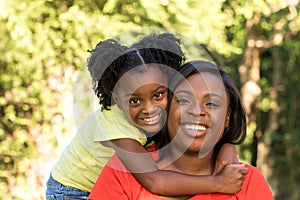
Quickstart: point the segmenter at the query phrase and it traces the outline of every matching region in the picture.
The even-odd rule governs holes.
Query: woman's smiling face
[[[168,119],[168,131],[170,138],[176,146],[177,151],[188,152],[192,154],[199,154],[200,158],[208,154],[213,148],[222,135],[226,126],[228,126],[230,117],[230,112],[228,111],[229,99],[226,93],[224,85],[221,78],[214,74],[209,72],[201,72],[190,76],[175,89],[171,102]]]

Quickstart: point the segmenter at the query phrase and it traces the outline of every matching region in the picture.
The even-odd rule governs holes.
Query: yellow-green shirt
[[[89,117],[89,119],[82,125],[73,139],[63,152],[59,160],[52,169],[51,173],[54,179],[64,185],[73,187],[85,191],[90,192],[103,168],[115,152],[113,149],[101,145],[100,141],[106,141],[115,139],[128,138],[137,140],[143,145],[146,143],[147,139],[145,135],[125,118],[123,111],[119,109],[117,105],[112,105],[110,111],[104,110],[102,112],[99,110]]]

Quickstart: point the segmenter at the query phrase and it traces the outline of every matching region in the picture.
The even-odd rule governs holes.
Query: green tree
[[[299,199],[299,170],[296,166],[300,156],[299,150],[300,130],[297,121],[300,111],[298,100],[300,90],[299,79],[299,5],[299,1],[265,1],[261,0],[249,1],[241,0],[235,1],[219,0],[215,1],[175,0],[121,0],[64,0],[60,1],[48,0],[2,0],[0,4],[0,47],[1,51],[0,64],[0,142],[0,191],[0,199],[43,199],[43,180],[47,174],[42,170],[45,164],[55,160],[60,148],[66,145],[61,141],[70,137],[79,122],[73,119],[73,109],[70,105],[70,101],[85,101],[85,106],[90,107],[90,101],[79,99],[92,94],[76,95],[76,91],[81,92],[90,90],[88,75],[84,74],[85,60],[88,55],[86,50],[93,48],[98,41],[117,36],[125,43],[130,43],[139,36],[138,29],[145,33],[145,29],[154,27],[180,33],[184,39],[184,46],[188,59],[197,59],[201,53],[194,43],[203,43],[218,62],[229,73],[241,90],[248,115],[248,127],[249,133],[246,143],[240,149],[243,160],[258,166],[267,177],[278,199]],[[77,116],[82,118],[89,113],[83,109]],[[73,88],[75,84],[80,86],[82,82],[84,87]],[[32,187],[40,188],[32,194]]]
[[[228,27],[228,35],[232,42],[244,50],[242,55],[235,55],[233,62],[229,59],[229,63],[236,62],[239,66],[239,70],[241,81],[241,90],[248,115],[248,125],[251,136],[248,140],[248,146],[246,145],[242,152],[245,157],[250,154],[244,154],[250,151],[252,165],[257,165],[268,179],[272,187],[277,199],[299,199],[299,180],[294,177],[299,177],[299,170],[291,166],[299,159],[297,143],[300,134],[296,123],[290,124],[288,122],[295,122],[295,118],[299,110],[299,106],[295,100],[295,95],[299,95],[299,88],[296,82],[299,81],[299,76],[297,68],[299,61],[297,57],[299,50],[299,46],[296,41],[299,40],[299,1],[258,1],[226,1],[223,8],[232,12],[236,20],[235,26]]]
[[[188,12],[191,7],[200,8],[200,5],[192,1],[154,1],[150,4],[146,1],[117,1],[113,0],[101,1],[67,0],[59,1],[45,0],[31,1],[5,0],[0,2],[0,17],[1,35],[0,46],[2,54],[0,61],[0,83],[1,91],[0,106],[1,118],[0,123],[1,157],[0,188],[2,192],[0,198],[11,199],[43,199],[42,181],[44,176],[42,168],[47,160],[53,160],[56,155],[52,150],[61,146],[60,141],[73,131],[72,111],[69,106],[68,100],[72,100],[72,85],[87,56],[86,50],[92,48],[99,40],[114,36],[119,33],[144,27],[163,27],[175,31],[177,26],[186,32],[191,25],[204,26],[206,20],[210,20],[209,16],[213,16],[213,11],[221,5],[209,3],[215,9],[202,16],[203,20],[193,19],[194,15],[199,15],[198,11]],[[200,41],[209,40],[210,35],[202,31]],[[222,32],[218,31],[220,40],[224,39]],[[39,187],[36,192],[32,193],[32,187]],[[219,20],[225,20],[225,16],[221,15]],[[212,43],[219,41],[214,39]]]

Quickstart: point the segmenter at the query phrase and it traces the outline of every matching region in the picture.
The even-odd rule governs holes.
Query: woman
[[[205,61],[195,61],[183,65],[180,71],[180,75],[175,76],[170,84],[170,88],[173,92],[172,98],[169,105],[169,109],[166,134],[164,140],[163,147],[154,155],[159,157],[157,161],[159,166],[165,170],[170,170],[193,175],[202,175],[207,176],[213,173],[217,153],[222,144],[227,143],[238,144],[242,143],[246,136],[246,124],[245,113],[241,103],[240,95],[227,74],[222,70],[213,64]],[[110,162],[110,165],[115,167],[106,167],[98,179],[89,197],[91,199],[158,199],[163,198],[151,193],[142,187],[133,177],[115,156]],[[273,199],[271,191],[266,181],[257,168],[244,164],[249,171],[245,178],[241,191],[234,194],[222,194],[218,193],[200,194],[192,196],[176,197],[175,199],[184,199],[188,198],[195,199]],[[238,175],[243,179],[243,165],[230,165],[225,167],[225,170],[231,167],[235,167]]]

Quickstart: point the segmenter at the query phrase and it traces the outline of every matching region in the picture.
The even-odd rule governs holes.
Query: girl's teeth
[[[150,118],[144,118],[145,123],[146,122],[149,122],[154,121],[158,119],[158,114],[157,116]]]

